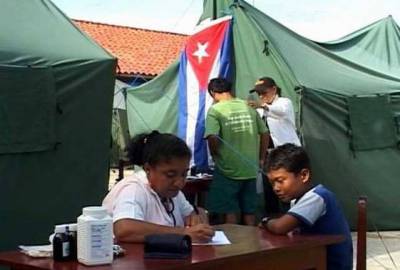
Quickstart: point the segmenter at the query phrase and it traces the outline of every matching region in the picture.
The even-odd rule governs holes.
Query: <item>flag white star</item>
[[[193,54],[195,57],[196,55],[198,59],[198,63],[201,64],[203,56],[204,57],[209,57],[209,55],[206,51],[206,50],[208,46],[208,42],[202,44],[198,42],[197,45],[198,49]]]

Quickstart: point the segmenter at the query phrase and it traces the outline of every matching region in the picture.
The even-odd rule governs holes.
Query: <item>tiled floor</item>
[[[367,270],[379,270],[396,269],[400,269],[400,231],[390,231],[388,232],[380,232],[381,239],[376,232],[371,232],[367,234]],[[111,170],[110,175],[110,188],[115,182],[115,180],[118,176],[118,170]],[[353,233],[354,261],[354,265],[355,267],[356,249],[356,235],[357,234]],[[123,173],[126,175],[132,174],[133,170],[127,170]]]
[[[376,232],[371,232],[367,234],[367,269],[370,270],[398,269],[400,269],[400,231],[389,231],[385,232],[379,232],[381,239]],[[356,235],[357,234],[353,233],[353,245],[355,253],[353,258],[356,258]]]

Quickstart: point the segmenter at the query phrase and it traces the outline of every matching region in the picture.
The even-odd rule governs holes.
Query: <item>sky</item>
[[[400,0],[248,0],[248,2],[287,27],[308,38],[318,41],[327,41],[337,39],[391,14],[395,20],[400,23]],[[203,0],[51,0],[71,18],[120,25],[172,32],[190,34],[197,22],[202,12]]]

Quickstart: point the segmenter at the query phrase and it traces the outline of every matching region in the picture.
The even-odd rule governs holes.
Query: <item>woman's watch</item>
[[[268,222],[273,218],[269,217],[264,217],[263,219],[262,217],[261,223],[263,227],[267,228],[267,226]]]

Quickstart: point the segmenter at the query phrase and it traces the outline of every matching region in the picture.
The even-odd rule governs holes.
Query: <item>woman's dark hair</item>
[[[145,133],[137,135],[131,139],[129,143],[126,148],[128,158],[132,164],[142,166],[146,163],[153,166],[159,164],[157,163],[168,161],[175,158],[191,158],[191,152],[189,148],[185,142],[181,139],[171,134],[164,133],[160,133],[157,131],[153,131],[150,133]]]
[[[296,174],[300,173],[302,169],[307,169],[311,171],[310,161],[308,156],[303,147],[297,146],[293,144],[288,143],[283,145],[279,146],[273,150],[268,155],[266,166],[267,172],[273,170],[277,170],[282,168],[289,172]]]
[[[212,93],[216,93],[231,92],[231,83],[227,80],[223,78],[214,78],[210,80],[208,86],[208,91],[211,96],[212,96]]]
[[[266,87],[265,89],[267,89],[267,88],[275,86],[277,90],[277,93],[280,98],[281,94],[281,90],[282,91],[280,87],[279,88],[273,78],[269,77],[263,77],[259,79],[259,81],[263,81],[263,85],[267,86]]]

